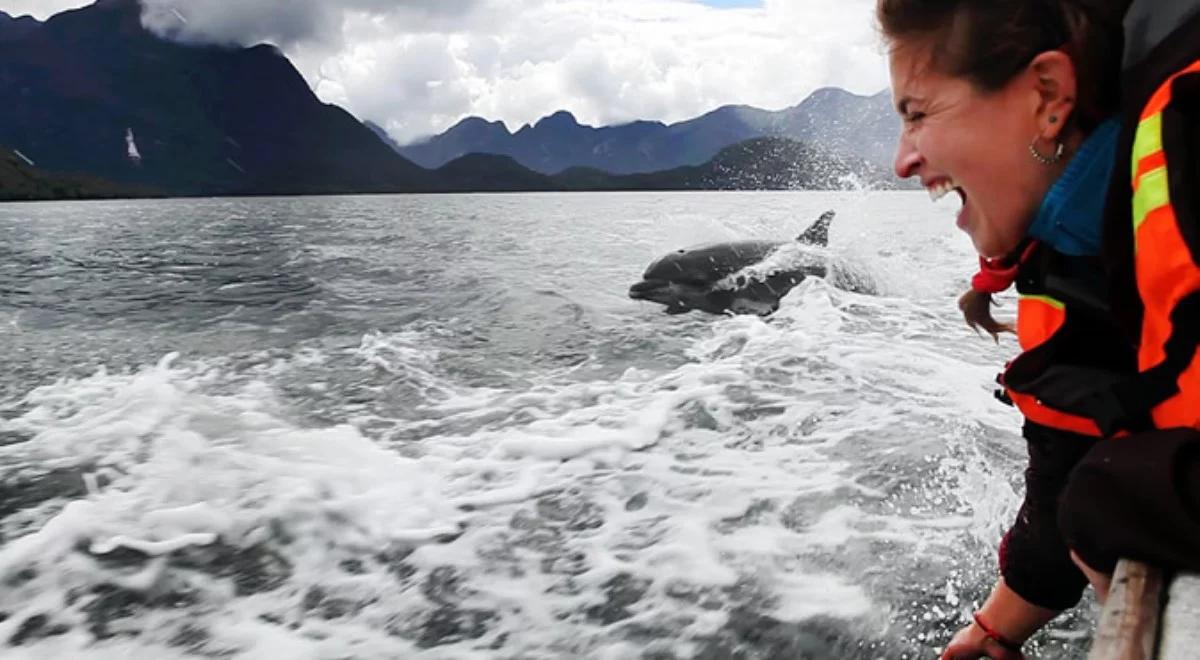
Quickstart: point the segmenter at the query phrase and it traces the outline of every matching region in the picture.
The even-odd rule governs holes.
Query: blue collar
[[[1073,256],[1099,255],[1100,251],[1104,209],[1109,183],[1115,163],[1116,142],[1121,127],[1116,118],[1101,123],[1083,143],[1063,173],[1046,194],[1026,234],[1049,245],[1061,253]]]

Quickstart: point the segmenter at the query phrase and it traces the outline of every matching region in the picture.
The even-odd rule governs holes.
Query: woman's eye
[[[925,113],[921,112],[911,112],[906,116],[906,121],[913,123],[919,121],[925,117]]]

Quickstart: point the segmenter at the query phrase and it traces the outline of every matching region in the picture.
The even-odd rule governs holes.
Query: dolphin
[[[667,314],[682,314],[697,310],[719,315],[746,314],[769,315],[777,310],[781,299],[808,276],[825,277],[827,270],[826,259],[818,259],[814,262],[790,266],[785,269],[765,272],[762,277],[745,276],[741,271],[761,263],[789,242],[758,240],[748,240],[704,245],[676,251],[653,262],[644,273],[643,280],[631,286],[628,297],[637,300],[646,300],[664,305]],[[823,248],[827,247],[829,226],[836,213],[831,210],[822,214],[811,226],[795,239],[796,243]]]

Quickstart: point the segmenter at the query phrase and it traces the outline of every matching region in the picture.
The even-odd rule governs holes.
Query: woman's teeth
[[[945,196],[956,189],[958,187],[951,181],[947,180],[935,184],[926,188],[933,202],[937,202]]]

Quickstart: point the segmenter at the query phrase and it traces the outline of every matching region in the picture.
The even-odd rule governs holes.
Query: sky
[[[146,26],[183,41],[247,45],[268,41],[282,48],[319,96],[383,127],[402,143],[440,132],[469,115],[504,121],[512,131],[558,110],[569,110],[584,124],[606,125],[642,119],[671,122],[689,119],[726,104],[746,104],[773,110],[795,105],[817,88],[833,85],[868,95],[887,86],[886,60],[873,23],[874,0],[144,0]],[[0,11],[43,19],[59,11],[87,4],[88,0],[0,0]]]

